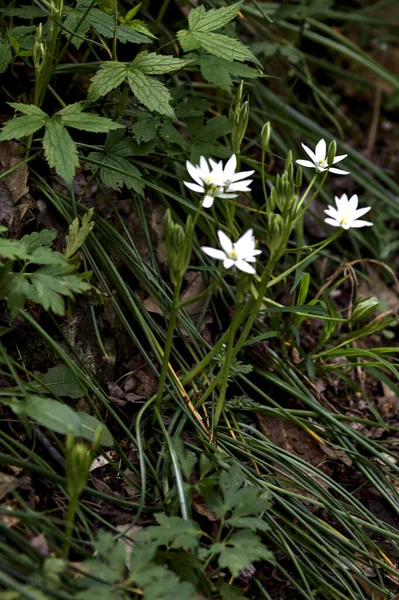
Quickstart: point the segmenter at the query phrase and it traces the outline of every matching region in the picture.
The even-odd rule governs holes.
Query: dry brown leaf
[[[24,487],[30,485],[30,477],[26,476],[18,478],[4,473],[0,473],[0,501],[11,492],[21,486]]]
[[[27,187],[28,167],[25,163],[2,180],[10,192],[13,204],[16,204],[20,198],[29,192],[29,188]],[[8,141],[0,143],[0,174],[10,169],[23,160],[23,158],[16,155],[17,153],[18,146],[17,142]]]

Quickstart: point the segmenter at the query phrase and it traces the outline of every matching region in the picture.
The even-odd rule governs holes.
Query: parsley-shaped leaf
[[[252,532],[247,530],[243,530],[234,534],[223,542],[216,543],[211,546],[208,551],[209,554],[218,554],[218,562],[221,569],[226,568],[230,571],[233,577],[238,577],[241,570],[249,568],[252,562],[262,559],[273,563],[273,555],[261,541],[259,537]]]
[[[79,223],[79,219],[75,218],[69,226],[68,233],[66,237],[65,258],[69,259],[76,253],[83,244],[94,226],[94,222],[91,220],[93,215],[94,209],[92,208],[87,211],[82,218],[81,226]]]
[[[168,516],[162,513],[155,515],[159,526],[150,526],[137,532],[134,537],[137,542],[144,542],[156,547],[165,546],[175,549],[179,549],[192,550],[198,547],[202,534],[201,530],[196,522],[191,520],[186,520],[176,516]]]

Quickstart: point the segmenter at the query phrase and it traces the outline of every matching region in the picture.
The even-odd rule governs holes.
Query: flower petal
[[[373,224],[373,223],[362,220],[356,220],[350,223],[350,225],[351,228],[360,228],[366,226],[372,226]]]
[[[332,167],[331,167],[328,169],[330,173],[338,174],[341,175],[347,175],[351,172],[349,172],[339,169]]]
[[[313,163],[316,163],[317,159],[315,154],[309,147],[302,143],[303,144],[301,144],[303,148],[308,155],[311,159]]]
[[[205,191],[203,186],[197,184],[184,181],[185,182],[183,182],[186,187],[195,192],[202,193]]]
[[[203,178],[208,175],[209,175],[210,171],[208,163],[205,157],[201,156],[200,159],[200,167],[199,165],[200,170],[200,174],[202,178]]]
[[[255,248],[255,240],[253,232],[253,229],[249,229],[244,235],[240,237],[238,241],[234,245],[234,250],[236,251],[238,259],[240,260],[252,255]]]
[[[219,260],[224,260],[226,257],[225,253],[221,250],[208,247],[204,246],[206,247],[201,247],[201,250],[206,254],[212,258]]]
[[[335,156],[334,161],[333,159],[333,164],[335,164],[345,159],[348,155],[346,153],[345,155],[341,155]]]
[[[226,254],[230,253],[233,248],[233,244],[232,242],[224,232],[218,229],[217,234],[220,244],[222,248]]]
[[[358,206],[358,196],[355,194],[349,199],[348,204],[348,210],[350,213],[354,213],[356,210]]]
[[[227,162],[224,168],[224,173],[225,181],[231,180],[235,172],[237,165],[237,159],[235,154],[233,154]]]
[[[338,211],[341,211],[345,209],[348,203],[348,197],[346,193],[345,193],[340,197],[335,196],[335,201]]]
[[[253,170],[249,171],[245,171],[236,173],[232,175],[233,176],[229,178],[230,182],[234,183],[233,182],[241,180],[251,176],[255,171]]]
[[[340,211],[331,206],[328,207],[328,208],[323,211],[330,217],[335,218],[337,219],[340,213],[338,212]]]
[[[363,207],[365,208],[361,208],[354,211],[353,216],[355,220],[364,215],[371,210],[371,207]]]
[[[315,164],[310,161],[301,159],[297,159],[299,160],[296,160],[296,163],[302,166],[313,168],[315,168]]]
[[[244,181],[240,181],[233,183],[230,184],[227,189],[227,192],[242,191],[250,191],[249,185],[251,184],[253,180],[246,180]]]
[[[327,150],[326,143],[324,139],[321,139],[317,144],[315,148],[315,152],[316,158],[317,161],[322,160],[323,162],[326,158],[326,154]]]
[[[236,193],[222,193],[216,192],[215,195],[215,197],[226,199],[229,199],[236,198],[238,194]]]
[[[188,161],[186,161],[186,167],[189,174],[192,178],[195,181],[199,184],[202,184],[202,180],[198,167],[196,167],[191,163]]]
[[[205,208],[209,208],[213,205],[214,201],[214,197],[212,196],[206,195],[202,203],[202,207]]]
[[[253,267],[245,261],[243,260],[238,260],[235,264],[238,269],[246,273],[253,274],[257,273],[256,272],[255,268]]]
[[[225,258],[223,264],[224,267],[227,268],[231,268],[235,263],[235,261],[234,260],[229,258]]]
[[[325,221],[328,224],[334,227],[340,227],[341,225],[334,219],[330,218],[326,218]]]
[[[222,167],[222,161],[217,162],[210,158],[209,161],[210,166],[211,164],[212,169],[221,169]]]

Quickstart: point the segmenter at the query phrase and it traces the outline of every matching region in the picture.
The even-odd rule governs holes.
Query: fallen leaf
[[[9,190],[13,204],[16,204],[20,198],[29,192],[29,188],[27,187],[28,167],[26,163],[25,163],[4,178],[2,182]],[[0,173],[7,171],[22,161],[22,157],[17,156],[18,143],[6,140],[6,142],[0,142]]]
[[[44,534],[42,533],[32,538],[31,538],[30,542],[31,546],[35,548],[42,556],[46,557],[50,556],[50,554],[48,544]]]

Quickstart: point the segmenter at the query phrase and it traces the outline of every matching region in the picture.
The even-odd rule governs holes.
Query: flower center
[[[236,251],[234,248],[228,252],[228,257],[233,260],[237,260],[238,256]]]
[[[327,161],[324,159],[319,159],[318,162],[318,166],[325,167],[329,166],[328,165]]]

